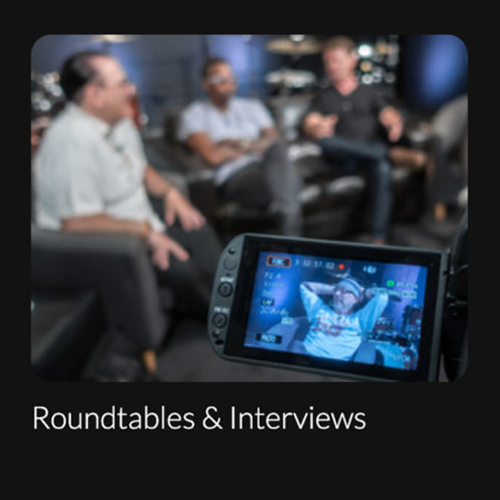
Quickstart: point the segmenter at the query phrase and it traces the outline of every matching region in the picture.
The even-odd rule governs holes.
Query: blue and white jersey
[[[386,292],[382,291],[370,299],[363,308],[351,314],[341,315],[337,313],[320,299],[318,295],[302,284],[300,290],[302,300],[308,319],[311,324],[310,328],[302,344],[308,353],[314,356],[345,360],[350,360],[361,343],[365,334],[371,331],[388,303],[388,296]]]

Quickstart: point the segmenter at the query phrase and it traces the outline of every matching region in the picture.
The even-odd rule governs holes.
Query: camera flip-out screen
[[[437,379],[439,360],[439,345],[447,256],[444,252],[257,235],[245,234],[232,240],[222,254],[217,271],[208,321],[209,335],[216,352],[225,358],[365,379],[403,381],[432,381]]]

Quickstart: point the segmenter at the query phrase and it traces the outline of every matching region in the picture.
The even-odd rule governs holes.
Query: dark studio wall
[[[144,111],[149,117],[151,124],[160,121],[163,110],[180,105],[200,95],[199,80],[199,68],[204,58],[204,45],[201,35],[140,35],[121,43],[110,43],[99,41],[95,35],[49,35],[39,39],[32,48],[32,71],[39,73],[58,71],[66,57],[76,51],[89,49],[109,52],[120,60],[130,78],[137,87],[139,98]]]
[[[468,92],[468,52],[466,44],[457,36],[446,35],[415,35],[403,37],[402,42],[402,55],[399,76],[398,91],[404,98],[405,105],[411,109],[418,109],[424,111],[434,111],[453,99]]]
[[[137,87],[140,103],[149,120],[148,126],[153,127],[161,125],[166,111],[186,104],[204,95],[200,85],[200,68],[207,56],[222,56],[232,64],[239,82],[238,95],[266,97],[271,93],[265,76],[284,67],[314,72],[319,79],[324,77],[320,53],[298,57],[275,54],[266,50],[266,43],[277,35],[238,35],[232,34],[196,35],[141,35],[131,36],[121,43],[110,43],[95,35],[46,35],[37,40],[32,48],[31,69],[37,73],[58,72],[65,58],[75,51],[85,49],[101,49],[109,52],[118,58]],[[432,111],[453,98],[467,91],[467,49],[461,40],[451,35],[412,35],[397,37],[401,53],[396,69],[395,92],[398,98],[407,108],[415,110]],[[379,35],[350,35],[359,43],[372,43]],[[319,41],[331,35],[317,35]]]

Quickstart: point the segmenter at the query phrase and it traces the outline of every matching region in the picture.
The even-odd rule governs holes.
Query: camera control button
[[[218,328],[223,328],[227,323],[227,317],[225,314],[219,313],[215,315],[212,320],[213,324]]]
[[[221,296],[226,297],[230,296],[231,295],[233,291],[233,287],[230,283],[224,282],[225,283],[221,283],[218,288],[218,292]]]
[[[237,265],[237,261],[236,258],[232,257],[226,257],[223,262],[223,265],[226,270],[231,270],[235,269]]]

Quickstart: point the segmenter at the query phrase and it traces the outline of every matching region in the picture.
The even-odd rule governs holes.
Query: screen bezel
[[[444,252],[400,247],[381,247],[370,245],[303,239],[292,239],[276,236],[264,236],[247,234],[244,238],[231,316],[228,328],[228,333],[222,354],[228,357],[297,369],[368,379],[395,381],[436,381],[439,362],[439,343],[441,316],[444,292],[444,284],[447,256]],[[250,305],[254,289],[255,275],[260,252],[271,252],[307,255],[336,259],[361,260],[373,262],[405,264],[422,266],[427,269],[427,274],[418,363],[417,370],[405,370],[382,366],[336,360],[254,347],[246,347],[244,344],[250,310]]]

